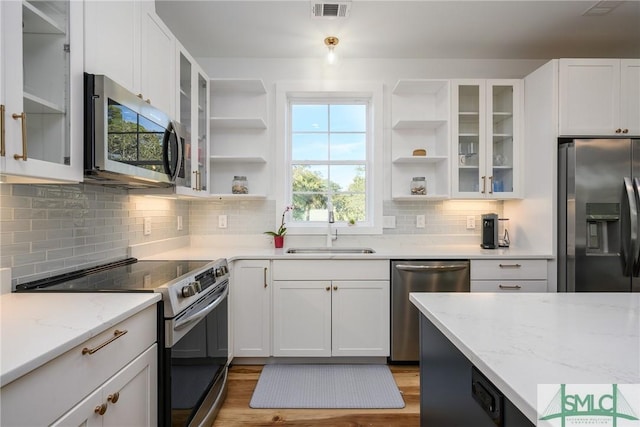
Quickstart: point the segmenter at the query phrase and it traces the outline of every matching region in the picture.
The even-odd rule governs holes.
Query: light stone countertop
[[[469,294],[463,293],[410,293],[410,300],[447,338],[536,425],[537,384],[640,384],[640,294],[618,293],[576,293],[508,294],[486,293]]]
[[[156,293],[11,293],[0,296],[0,385],[4,386],[98,334],[159,301],[162,295]]]

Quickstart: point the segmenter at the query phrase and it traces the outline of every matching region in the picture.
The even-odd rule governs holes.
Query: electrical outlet
[[[416,218],[416,228],[425,228],[425,215],[417,215]]]
[[[396,217],[394,216],[383,216],[383,228],[396,228]]]
[[[143,235],[147,236],[151,235],[151,218],[149,217],[145,217],[143,221]]]
[[[218,218],[218,228],[227,228],[227,215],[219,215]]]
[[[475,223],[475,217],[473,216],[467,216],[466,221],[466,229],[468,230],[472,230],[476,228]]]
[[[183,230],[183,217],[179,215],[178,217],[177,215],[177,229],[178,231]]]

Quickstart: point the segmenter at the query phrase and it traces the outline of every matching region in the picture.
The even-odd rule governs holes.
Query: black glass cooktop
[[[17,285],[16,292],[42,291],[47,292],[87,292],[108,291],[115,292],[152,292],[157,288],[179,277],[204,266],[211,261],[139,261],[134,258],[124,260],[57,276]]]

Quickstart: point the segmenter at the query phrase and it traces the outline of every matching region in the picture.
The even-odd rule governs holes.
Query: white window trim
[[[369,118],[368,139],[371,145],[366,148],[371,151],[371,165],[373,169],[367,172],[367,196],[371,210],[369,223],[351,227],[341,223],[334,224],[341,234],[382,234],[383,186],[383,83],[340,81],[299,81],[297,82],[280,82],[276,84],[276,95],[275,99],[276,109],[276,125],[275,180],[276,220],[278,224],[285,206],[290,203],[288,196],[291,183],[287,181],[288,159],[291,153],[285,152],[288,148],[289,128],[288,117],[289,99],[329,99],[333,97],[341,99],[350,97],[369,100]],[[310,224],[306,225],[296,224],[287,219],[288,234],[296,235],[317,234],[327,234],[327,224]]]

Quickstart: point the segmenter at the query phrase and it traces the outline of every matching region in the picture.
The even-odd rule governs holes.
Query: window
[[[330,211],[334,213],[334,227],[341,229],[341,234],[380,234],[382,230],[382,84],[361,82],[332,82],[320,81],[279,83],[276,90],[277,122],[276,139],[284,142],[276,145],[277,165],[275,177],[278,189],[275,195],[278,206],[294,205],[294,209],[287,219],[288,232],[292,234],[322,234],[327,232],[327,223]]]
[[[368,166],[367,145],[368,132],[367,115],[368,102],[364,101],[329,102],[292,101],[290,105],[291,124],[290,149],[290,165],[291,199],[294,207],[292,218],[294,222],[328,222],[328,211],[334,211],[335,222],[366,222],[368,218],[367,199],[366,195]]]

